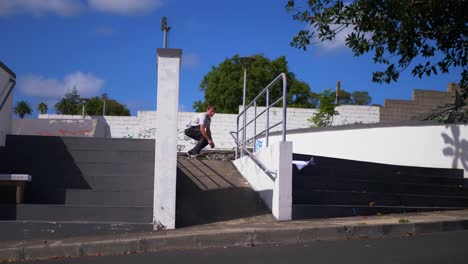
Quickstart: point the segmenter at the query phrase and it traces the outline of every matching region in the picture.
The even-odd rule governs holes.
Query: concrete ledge
[[[31,181],[31,175],[27,174],[0,174],[0,181]]]
[[[248,246],[275,244],[296,244],[322,240],[332,240],[370,238],[379,238],[391,236],[411,236],[436,232],[463,230],[468,229],[468,209],[458,211],[435,212],[412,214],[399,214],[383,216],[341,218],[301,221],[275,222],[260,220],[245,222],[238,220],[237,224],[229,223],[216,223],[212,225],[199,226],[175,230],[124,235],[106,236],[87,238],[71,238],[62,240],[9,242],[0,242],[0,262],[46,259],[62,257],[70,257],[93,256],[177,250]]]

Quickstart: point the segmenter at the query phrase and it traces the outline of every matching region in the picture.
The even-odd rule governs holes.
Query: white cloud
[[[348,35],[352,33],[354,29],[354,26],[349,26],[345,28],[340,30],[332,41],[327,41],[321,42],[317,44],[320,49],[325,52],[331,52],[345,48],[349,48],[346,45],[346,39]],[[368,39],[372,37],[372,35],[369,31],[369,33],[365,33],[365,37]],[[331,29],[335,29],[339,26],[331,26]],[[318,41],[316,38],[314,41]]]
[[[85,2],[82,0],[0,0],[0,16],[8,16],[22,14],[32,14],[36,16],[42,16],[52,14],[63,16],[73,16],[78,15],[87,9],[97,10],[103,12],[121,15],[138,15],[150,13],[150,12],[163,6],[165,0],[86,0]]]
[[[29,75],[18,78],[18,89],[24,94],[30,96],[35,96],[45,98],[62,98],[66,91],[76,87],[80,95],[84,97],[89,97],[98,95],[104,84],[104,80],[89,73],[83,73],[78,71],[67,75],[61,80],[35,75]]]
[[[6,16],[24,13],[30,13],[36,16],[41,16],[46,15],[50,13],[62,16],[71,16],[78,15],[83,9],[83,5],[81,1],[71,0],[0,0],[0,16]]]
[[[134,15],[145,14],[150,12],[162,6],[163,4],[163,0],[88,0],[88,3],[91,8],[98,11],[107,12],[113,13],[121,15]]]
[[[353,27],[348,27],[338,32],[333,40],[329,41],[319,42],[321,43],[317,44],[322,50],[327,51],[332,51],[344,48],[346,47],[346,43],[345,42],[348,35],[349,34],[353,31]],[[335,29],[338,27],[334,26],[336,27],[332,27],[330,28]]]
[[[199,64],[200,66],[201,61],[200,57],[196,54],[191,53],[184,55],[182,58],[182,65],[188,68],[196,68]]]

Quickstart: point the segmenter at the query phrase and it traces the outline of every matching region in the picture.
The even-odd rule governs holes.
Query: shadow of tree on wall
[[[460,134],[460,127],[455,125],[448,126],[452,133],[452,137],[446,133],[442,133],[441,135],[444,141],[448,146],[442,150],[445,156],[453,156],[452,168],[458,168],[458,164],[461,163],[464,169],[468,171],[468,140],[462,137],[464,136]]]

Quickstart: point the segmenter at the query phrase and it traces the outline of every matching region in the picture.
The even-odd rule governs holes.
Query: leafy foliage
[[[468,46],[466,40],[468,33],[468,0],[462,0],[375,0],[371,1],[355,0],[350,2],[341,0],[315,0],[309,1],[289,0],[285,8],[291,13],[294,19],[309,25],[307,29],[300,30],[291,43],[292,46],[305,50],[312,44],[311,40],[315,38],[320,42],[334,39],[339,32],[345,29],[352,29],[346,39],[346,44],[353,52],[356,57],[374,51],[373,61],[377,64],[383,64],[387,69],[373,72],[372,81],[379,83],[389,83],[398,80],[400,73],[411,66],[413,75],[420,78],[441,73],[447,73],[454,68],[462,68],[462,73],[460,83],[460,97],[463,102],[468,98]],[[300,2],[302,6],[296,4]]]
[[[18,115],[21,119],[23,119],[25,115],[31,115],[32,111],[32,110],[28,102],[24,101],[20,101],[16,103],[18,104],[14,107],[14,113]]]
[[[213,104],[217,106],[217,112],[224,113],[237,113],[240,105],[242,106],[244,69],[239,61],[239,56],[235,55],[231,58],[227,58],[216,67],[212,67],[211,71],[205,75],[200,85],[200,89],[205,92],[205,96],[204,101],[198,101],[194,102],[193,107],[197,112],[205,111],[208,104]],[[309,85],[304,82],[297,80],[294,73],[289,72],[286,59],[284,55],[274,60],[270,60],[262,55],[255,55],[253,63],[247,68],[247,81],[246,104],[248,104],[275,78],[281,73],[285,72],[287,76],[287,105],[293,107],[301,107],[308,108],[317,106],[318,96],[311,92]],[[270,92],[270,98],[280,98],[282,94],[282,83],[278,82]],[[265,105],[265,98],[261,98],[257,105]]]
[[[372,99],[370,95],[369,95],[367,91],[355,91],[351,93],[350,93],[343,89],[341,89],[340,92],[340,97],[339,104],[344,105],[370,105]]]
[[[87,115],[94,115],[98,116],[103,114],[104,102],[105,100],[105,115],[114,116],[130,116],[130,110],[124,105],[113,99],[110,99],[107,94],[104,94],[100,97],[93,97],[87,102],[85,106],[85,110]]]
[[[352,104],[355,105],[370,105],[372,100],[371,96],[369,95],[367,91],[355,91],[351,94]]]
[[[64,98],[63,98],[58,102],[54,105],[57,114],[72,115],[76,115],[81,114],[82,108],[82,106],[79,100],[80,96],[76,87],[73,87],[72,91],[69,90],[66,92]]]
[[[319,96],[320,103],[317,111],[312,118],[309,118],[308,121],[313,123],[315,126],[320,127],[330,126],[332,124],[334,116],[340,114],[335,109],[335,103],[334,105],[335,97],[335,93],[331,89],[327,89],[322,92]]]
[[[42,102],[38,105],[37,109],[40,113],[41,114],[46,114],[48,110],[48,105],[46,103]]]
[[[104,102],[105,100],[105,114],[112,116],[130,116],[130,110],[124,105],[113,99],[109,98],[107,94],[103,93],[101,97],[96,96],[91,98],[86,102],[85,107],[85,111],[87,115],[96,115],[98,116],[103,114]],[[57,114],[74,115],[78,115],[82,114],[82,105],[79,100],[80,96],[75,86],[71,91],[67,91],[64,96],[55,106]]]

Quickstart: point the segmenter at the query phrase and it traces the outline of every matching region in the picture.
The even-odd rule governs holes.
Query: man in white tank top
[[[211,125],[211,118],[216,112],[216,106],[209,105],[206,112],[202,113],[198,113],[195,115],[193,117],[187,125],[187,129],[185,129],[185,135],[193,139],[198,141],[194,148],[188,151],[188,155],[196,155],[200,154],[201,150],[209,144],[212,149],[215,145],[211,136],[210,123]]]

